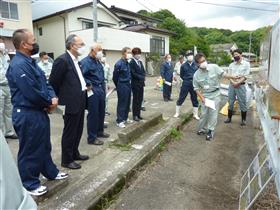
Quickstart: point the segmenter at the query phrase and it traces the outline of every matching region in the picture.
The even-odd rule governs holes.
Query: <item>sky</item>
[[[113,5],[122,8],[136,12],[143,9],[154,12],[163,9],[168,9],[178,18],[182,20],[190,27],[199,27],[216,28],[229,29],[233,31],[244,30],[254,30],[261,27],[274,24],[280,17],[280,0],[100,0],[109,7]],[[66,6],[81,4],[92,0],[32,0],[42,8],[33,11],[33,18],[39,15],[40,17],[44,12],[47,12],[44,5],[48,4],[48,10],[56,9],[56,7],[68,7]],[[43,2],[45,4],[39,4]]]
[[[218,28],[229,29],[233,31],[242,30],[254,30],[262,26],[273,25],[280,17],[279,9],[280,5],[280,0],[261,0],[263,1],[255,0],[100,0],[108,6],[114,5],[123,8],[136,12],[142,9],[150,10],[155,12],[161,9],[168,9],[180,19],[184,20],[187,26],[191,27],[198,26],[196,27]],[[243,8],[234,8],[237,7],[257,8],[259,10],[254,10]],[[232,7],[226,7],[221,5],[234,6]],[[273,10],[271,11],[263,11],[265,10]],[[219,4],[220,6],[216,5],[211,4]]]

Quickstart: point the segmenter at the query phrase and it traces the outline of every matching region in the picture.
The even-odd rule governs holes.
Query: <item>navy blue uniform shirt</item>
[[[160,71],[161,77],[167,81],[170,82],[172,82],[173,78],[173,71],[172,64],[168,62],[164,62],[161,66]]]
[[[196,62],[192,62],[191,65],[188,61],[184,63],[181,67],[180,72],[180,76],[183,81],[188,81],[192,82],[194,74],[197,71],[198,67],[198,66]]]
[[[12,103],[15,108],[27,108],[39,110],[46,108],[52,104],[52,98],[56,97],[53,88],[47,83],[46,78],[44,72],[40,69],[35,60],[30,57],[25,55],[17,50],[16,54],[12,60],[6,74],[8,80],[12,98]]]
[[[82,69],[85,80],[87,86],[99,86],[104,84],[105,80],[104,75],[104,71],[103,66],[100,62],[100,61],[90,56],[88,56],[83,59],[82,58],[81,65]]]
[[[130,67],[128,61],[124,59],[120,59],[115,65],[114,68],[113,77],[113,81],[115,85],[116,86],[117,86],[119,82],[130,82],[131,78],[131,76]]]

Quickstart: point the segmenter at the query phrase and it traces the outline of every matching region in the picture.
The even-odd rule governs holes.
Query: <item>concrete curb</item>
[[[149,116],[148,120],[141,121],[138,123],[124,129],[119,132],[118,135],[119,139],[117,139],[116,143],[126,144],[130,143],[134,140],[138,138],[147,130],[155,126],[160,123],[163,119],[162,117],[162,113],[153,113],[153,114]]]
[[[139,169],[155,158],[158,154],[164,150],[161,146],[166,144],[169,143],[172,138],[171,129],[174,128],[178,130],[182,130],[184,125],[192,118],[192,112],[189,112],[181,117],[178,121],[173,122],[166,122],[168,126],[166,126],[163,133],[159,136],[159,140],[156,145],[153,146],[150,150],[145,153],[137,163],[127,171],[127,173],[122,176],[112,184],[108,187],[106,191],[98,198],[94,199],[92,205],[87,208],[88,209],[95,210],[99,210],[103,209],[107,207],[106,205],[109,201],[113,199],[114,195],[118,194],[126,185],[127,182],[132,179]]]
[[[108,148],[95,158],[88,161],[87,165],[84,165],[82,169],[86,171],[91,168],[91,171],[86,174],[78,181],[72,183],[71,176],[70,179],[71,185],[69,184],[64,188],[59,191],[53,196],[39,204],[39,209],[102,209],[107,205],[118,192],[120,192],[127,183],[136,173],[138,169],[157,156],[157,154],[165,148],[164,145],[170,141],[171,137],[171,129],[181,129],[183,125],[189,120],[192,115],[189,113],[184,115],[179,119],[171,118],[164,123],[160,124],[149,130],[134,143],[143,145],[143,148],[139,150],[135,149],[131,149],[128,151],[121,151],[117,148]]]

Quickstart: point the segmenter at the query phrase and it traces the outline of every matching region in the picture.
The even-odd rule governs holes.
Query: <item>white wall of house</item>
[[[36,37],[37,41],[40,46],[40,51],[45,51],[48,53],[54,53],[54,58],[58,57],[61,54],[65,52],[65,44],[64,23],[64,19],[59,16],[55,16],[50,18],[39,21],[34,23],[34,33]],[[42,28],[42,35],[39,35],[39,28]]]
[[[74,32],[78,30],[82,30],[82,21],[77,19],[83,17],[84,18],[92,20],[93,18],[93,13],[92,8],[91,6],[87,6],[89,7],[80,8],[72,11],[68,13],[68,25],[69,31],[70,33]],[[98,17],[98,21],[103,22],[109,23],[115,26],[118,26],[119,23],[118,22],[115,18],[106,12],[103,8],[99,7],[98,8],[97,13]]]
[[[98,41],[102,46],[105,51],[106,49],[107,57],[107,61],[111,67],[113,67],[115,63],[121,56],[121,49],[126,46],[131,48],[136,47],[142,48],[141,49],[143,53],[143,62],[145,65],[145,58],[144,54],[148,52],[150,52],[150,36],[146,34],[139,33],[126,31],[110,28],[104,27],[100,27],[98,33],[98,37],[99,37]],[[76,31],[75,30],[75,34],[81,37],[88,47],[90,47],[93,43],[93,29],[86,29],[88,30]]]
[[[4,24],[4,28],[0,28],[0,33],[1,37],[0,40],[4,42],[8,51],[11,52],[15,51],[14,47],[11,40],[12,35],[14,31],[21,28],[25,28],[30,30],[33,31],[32,22],[31,1],[6,0],[4,1],[7,2],[12,3],[17,5],[18,19],[8,18],[3,18],[0,14],[1,23],[3,20]]]

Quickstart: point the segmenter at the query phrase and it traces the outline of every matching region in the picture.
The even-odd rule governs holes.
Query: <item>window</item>
[[[38,30],[39,30],[39,35],[42,36],[43,35],[43,31],[41,26]]]
[[[163,37],[156,36],[152,36],[151,40],[150,41],[150,51],[153,53],[158,53],[162,56],[165,55],[165,38]]]
[[[17,20],[19,19],[18,12],[18,8],[16,3],[7,2],[7,1],[0,0],[0,17],[8,19],[13,19]]]
[[[93,27],[93,23],[92,22],[82,21],[82,28],[83,30],[88,29],[94,28]]]

